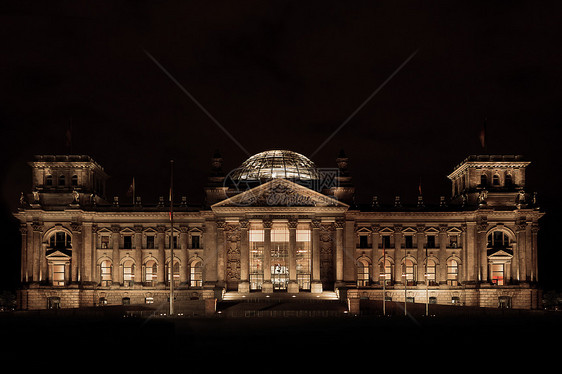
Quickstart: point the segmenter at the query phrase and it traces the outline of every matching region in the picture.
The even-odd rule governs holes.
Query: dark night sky
[[[193,202],[200,202],[213,151],[220,149],[227,172],[249,157],[144,52],[150,53],[251,154],[273,148],[285,148],[310,156],[416,49],[418,53],[312,158],[319,167],[333,167],[340,148],[349,156],[359,202],[368,201],[374,193],[386,202],[398,195],[413,203],[421,177],[425,199],[434,202],[451,191],[446,175],[469,154],[522,154],[532,162],[527,175],[528,190],[538,192],[542,209],[548,213],[543,222],[540,257],[546,270],[539,271],[546,288],[559,287],[549,266],[561,257],[554,245],[554,225],[560,222],[558,191],[560,166],[560,98],[562,55],[560,49],[559,12],[554,3],[526,1],[497,2],[405,1],[313,1],[303,2],[283,1],[181,1],[159,2],[137,1],[48,2],[10,1],[0,6],[0,31],[3,36],[0,64],[0,121],[2,129],[1,197],[6,221],[17,207],[20,191],[29,192],[30,171],[26,164],[36,154],[66,154],[65,131],[72,124],[72,153],[92,155],[111,176],[107,194],[123,197],[133,177],[144,202],[155,202],[168,188],[169,159],[175,159],[175,190]],[[477,134],[487,118],[487,148],[482,150]],[[18,237],[17,224],[3,226],[7,237]],[[3,276],[2,283],[11,287],[14,276]]]

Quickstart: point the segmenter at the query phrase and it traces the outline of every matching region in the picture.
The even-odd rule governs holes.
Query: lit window
[[[65,284],[65,264],[63,263],[57,263],[53,264],[53,285],[56,286],[64,286]]]
[[[101,262],[100,267],[100,277],[101,285],[103,286],[107,286],[111,285],[112,277],[111,279],[112,273],[112,266],[110,261],[109,260],[105,260]]]
[[[428,258],[427,263],[427,271],[426,275],[427,281],[429,285],[435,285],[436,283],[436,264],[434,260]]]
[[[491,265],[491,280],[493,284],[498,285],[504,285],[504,264],[497,264],[495,263]]]
[[[357,266],[357,286],[360,287],[364,287],[369,285],[369,265],[366,261],[362,260],[359,260]]]
[[[453,259],[449,259],[447,262],[447,284],[453,286],[457,286],[458,284],[458,265],[457,261]]]
[[[392,266],[390,260],[385,260],[387,261],[381,262],[381,266],[380,271],[381,282],[386,282],[386,285],[387,284],[391,283],[392,277]]]
[[[179,286],[180,280],[180,267],[179,260],[178,262],[177,260],[173,262],[173,268],[172,270],[173,274],[174,286]],[[171,278],[170,268],[170,264],[169,262],[167,268],[166,266],[167,277],[166,277],[168,284],[170,284]]]
[[[157,265],[156,261],[152,260],[150,260],[146,262],[144,270],[144,279],[145,285],[149,286],[153,286],[157,280]]]
[[[135,266],[133,261],[131,260],[126,260],[123,264],[123,279],[124,285],[129,287],[134,285],[134,272]]]
[[[297,282],[300,290],[311,290],[311,230],[308,228],[303,228],[301,229],[297,228],[296,233],[296,266]]]
[[[202,265],[200,261],[196,261],[191,265],[190,276],[190,286],[193,287],[202,287],[203,280],[202,271]]]
[[[406,259],[403,264],[404,270],[405,281],[409,284],[407,285],[413,285],[415,282],[415,267],[413,261]]]

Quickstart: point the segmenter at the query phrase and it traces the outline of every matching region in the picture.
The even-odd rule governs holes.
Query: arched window
[[[203,283],[202,269],[202,265],[201,261],[197,260],[198,261],[194,261],[191,265],[190,274],[190,287],[202,287]]]
[[[434,260],[428,258],[427,262],[426,267],[427,265],[426,272],[426,276],[428,284],[429,285],[435,285],[436,283],[436,264]]]
[[[487,175],[484,173],[482,173],[480,178],[480,182],[481,186],[485,187],[485,185],[486,187],[488,183],[487,180]]]
[[[453,259],[449,259],[447,262],[447,284],[453,286],[457,286],[458,284],[458,263],[457,261]]]
[[[403,276],[405,277],[405,281],[410,285],[414,285],[416,280],[415,277],[415,267],[413,261],[409,259],[405,259],[403,265]]]
[[[128,286],[129,287],[133,286],[134,282],[134,276],[135,266],[134,261],[130,259],[123,262],[123,282],[124,286]]]
[[[67,232],[63,231],[57,231],[51,235],[49,239],[49,249],[71,249],[71,237]]]
[[[511,187],[513,185],[513,181],[512,176],[511,174],[506,174],[505,177],[505,184],[507,187]]]
[[[509,246],[509,238],[507,234],[503,231],[499,230],[495,231],[494,231],[488,235],[487,240],[488,238],[488,248],[505,248]]]
[[[65,176],[64,175],[60,175],[58,179],[58,185],[61,186],[65,186],[66,182],[65,180]]]
[[[73,175],[71,178],[71,185],[73,186],[77,186],[78,184],[78,177],[77,175]]]
[[[180,282],[180,264],[178,260],[174,260],[173,263],[173,274],[174,286],[179,286]],[[166,270],[167,273],[166,276],[167,283],[170,284],[171,278],[170,266],[170,262],[167,263]]]
[[[381,262],[380,267],[380,273],[381,283],[386,281],[386,284],[390,284],[392,281],[392,267],[391,263],[387,258],[385,261]]]
[[[53,179],[52,175],[47,175],[45,179],[45,185],[48,186],[52,186],[53,184]]]
[[[157,280],[157,265],[156,261],[152,260],[150,260],[145,263],[144,272],[143,277],[144,275],[144,282],[146,286],[153,286],[156,284]]]
[[[500,178],[498,174],[494,174],[492,178],[492,184],[495,186],[499,186],[500,184]]]
[[[112,266],[111,261],[107,260],[105,260],[100,263],[100,280],[101,286],[110,286],[112,282]]]
[[[360,287],[364,287],[369,285],[369,264],[366,260],[362,259],[357,261],[357,286]]]

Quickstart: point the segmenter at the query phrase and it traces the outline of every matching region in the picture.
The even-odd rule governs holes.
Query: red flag
[[[486,120],[485,120],[481,129],[480,134],[480,141],[482,148],[485,148],[486,144],[485,138],[486,134]]]

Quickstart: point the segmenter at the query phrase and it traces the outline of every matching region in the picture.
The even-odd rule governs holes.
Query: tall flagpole
[[[386,310],[385,306],[386,302],[385,290],[386,278],[386,260],[385,247],[384,236],[383,239],[383,277],[384,275],[383,284],[383,316],[387,315],[386,314]]]
[[[174,265],[173,267],[174,261],[174,241],[173,205],[173,160],[170,160],[170,164],[171,168],[170,173],[170,194],[169,198],[170,202],[170,222],[171,226],[170,245],[170,252],[171,254],[169,276],[170,274],[170,316],[174,315],[173,299],[174,301]]]
[[[429,278],[428,269],[428,257],[427,244],[425,247],[425,264],[426,284],[426,316],[429,316],[428,309],[429,302],[428,289]]]

